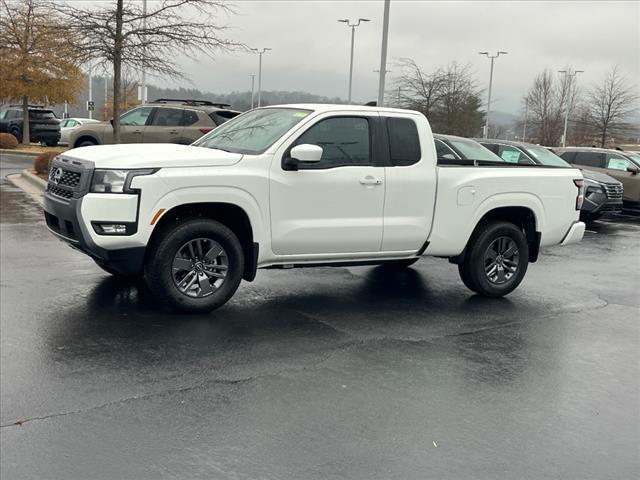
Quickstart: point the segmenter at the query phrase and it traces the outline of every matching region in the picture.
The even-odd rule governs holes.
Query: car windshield
[[[526,150],[532,157],[543,165],[548,166],[560,167],[569,168],[575,168],[561,158],[547,149],[547,148],[535,146],[525,146]]]
[[[633,163],[635,163],[635,165],[640,167],[640,154],[626,151],[624,154],[627,157],[632,160]]]
[[[251,154],[259,154],[264,152],[272,145],[285,133],[304,118],[308,116],[312,111],[308,110],[288,108],[264,108],[251,111],[230,120],[195,142],[193,145],[203,147],[222,150],[236,153]]]
[[[470,140],[458,138],[450,138],[449,141],[456,149],[460,151],[465,158],[469,160],[481,160],[499,162],[504,163],[504,160],[477,142]]]

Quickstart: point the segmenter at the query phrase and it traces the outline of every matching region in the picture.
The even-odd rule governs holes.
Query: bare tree
[[[454,62],[445,68],[439,68],[430,73],[426,72],[411,59],[403,59],[398,62],[401,74],[394,80],[395,87],[400,89],[399,99],[398,103],[400,107],[417,110],[425,114],[429,120],[433,130],[437,132],[468,136],[476,134],[483,121],[483,114],[480,110],[481,106],[480,93],[475,80],[468,66],[461,66]]]
[[[535,78],[534,82],[525,99],[528,104],[529,122],[531,133],[527,135],[536,139],[538,143],[551,146],[559,143],[563,130],[564,118],[568,100],[570,113],[578,101],[579,91],[572,86],[576,78],[570,77],[560,80],[547,68]],[[571,98],[567,98],[570,94]]]
[[[638,107],[637,103],[639,98],[633,89],[627,84],[626,80],[620,73],[616,65],[607,75],[602,84],[591,89],[588,95],[589,102],[588,115],[588,122],[597,130],[598,138],[601,147],[605,146],[609,136],[615,133],[624,133],[630,126],[626,120]]]
[[[184,77],[174,60],[179,57],[193,57],[201,53],[212,57],[214,53],[243,47],[243,45],[219,36],[227,27],[219,23],[219,16],[234,13],[225,0],[161,0],[149,3],[149,10],[143,11],[142,2],[130,0],[113,0],[88,7],[81,7],[74,2],[58,4],[57,10],[66,20],[66,27],[84,53],[85,60],[113,64],[113,116],[114,139],[117,144],[120,139],[121,86],[123,65],[175,78]]]

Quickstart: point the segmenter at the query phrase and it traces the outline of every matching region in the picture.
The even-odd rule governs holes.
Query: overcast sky
[[[521,99],[536,74],[548,67],[554,71],[567,66],[586,71],[578,78],[581,86],[601,81],[608,70],[617,63],[632,84],[640,85],[640,2],[530,1],[459,2],[453,1],[391,0],[388,63],[391,77],[399,72],[393,61],[405,57],[412,58],[427,71],[454,61],[471,66],[483,88],[488,85],[489,60],[476,52],[503,50],[510,52],[495,61],[493,109],[516,113],[521,107]],[[362,17],[371,19],[356,29],[353,100],[362,103],[377,98],[378,75],[372,71],[379,68],[383,10],[383,1],[246,1],[233,2],[238,13],[228,19],[230,37],[251,46],[273,48],[263,58],[263,90],[301,90],[321,95],[347,97],[350,35],[351,30],[337,19]],[[195,87],[206,91],[221,92],[250,89],[250,73],[257,73],[258,55],[239,53],[220,55],[214,60],[204,57],[194,61],[182,59],[180,63]],[[181,85],[177,82],[164,82],[154,79],[154,83],[169,86]]]

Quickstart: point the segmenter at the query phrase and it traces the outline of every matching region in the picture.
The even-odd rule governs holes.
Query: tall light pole
[[[256,48],[251,49],[259,55],[259,60],[258,83],[258,97],[257,106],[260,107],[261,105],[261,88],[262,68],[262,57],[265,52],[273,49],[269,48],[262,48],[261,50]]]
[[[254,107],[254,102],[255,82],[255,74],[251,74],[249,75],[251,78],[251,108],[253,111]]]
[[[528,113],[528,99],[525,99],[525,107],[524,120],[523,131],[522,142],[526,142],[527,121]]]
[[[93,102],[93,87],[92,89],[93,81],[93,66],[91,66],[89,72],[89,90],[88,94],[89,98],[89,102]],[[93,111],[89,108],[89,104],[87,104],[88,114],[89,118],[92,119],[93,117]]]
[[[566,145],[566,141],[568,125],[568,121],[570,106],[572,89],[573,79],[579,73],[583,73],[583,70],[574,70],[572,73],[570,69],[568,71],[564,70],[560,70],[557,72],[565,74],[565,91],[567,99],[566,104],[565,110],[565,114],[564,129],[562,139],[562,147],[564,148]]]
[[[352,85],[353,71],[354,53],[354,49],[355,29],[359,26],[361,22],[368,22],[371,20],[363,18],[359,18],[356,23],[352,23],[347,19],[339,19],[338,22],[346,23],[351,29],[351,36],[350,59],[349,81],[348,94],[348,103],[351,104],[352,94]]]
[[[479,54],[487,56],[491,61],[489,85],[487,107],[486,118],[483,136],[484,139],[488,138],[489,124],[489,118],[491,106],[492,86],[493,74],[494,64],[494,60],[502,54],[506,54],[509,52],[503,51],[499,51],[494,55],[490,55],[489,52],[479,52]]]
[[[388,37],[389,18],[390,0],[385,0],[384,6],[383,25],[383,29],[381,50],[380,73],[379,77],[378,98],[377,106],[382,107],[384,102],[384,96],[386,68]]]
[[[142,71],[141,94],[141,103],[144,104],[147,102],[147,89],[146,74],[146,70],[144,67]],[[143,5],[143,9],[142,14],[143,14],[142,23],[142,27],[144,31],[146,28],[147,0],[142,0]],[[146,47],[143,47],[143,54],[144,60],[146,63]]]

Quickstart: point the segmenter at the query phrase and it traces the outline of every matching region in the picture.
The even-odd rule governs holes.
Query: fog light
[[[113,235],[122,234],[126,234],[127,230],[126,225],[122,224],[107,224],[104,223],[100,224],[94,224],[94,230],[99,234],[115,234]]]

